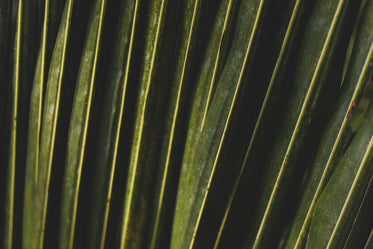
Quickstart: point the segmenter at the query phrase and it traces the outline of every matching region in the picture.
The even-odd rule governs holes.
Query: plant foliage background
[[[148,0],[123,0],[117,1],[95,0],[1,0],[0,5],[0,147],[0,226],[0,247],[5,249],[78,248],[168,248],[175,249],[208,248],[373,248],[373,108],[371,103],[373,94],[373,1],[369,0]]]

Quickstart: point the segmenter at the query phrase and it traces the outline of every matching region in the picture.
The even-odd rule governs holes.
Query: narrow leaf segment
[[[61,214],[60,218],[59,245],[59,249],[71,249],[73,245],[79,190],[85,147],[92,96],[97,67],[97,63],[99,52],[100,42],[105,11],[106,0],[97,0],[94,5],[93,10],[89,25],[86,43],[83,52],[77,84],[74,99],[73,107],[70,124],[66,162],[65,176],[63,186]]]

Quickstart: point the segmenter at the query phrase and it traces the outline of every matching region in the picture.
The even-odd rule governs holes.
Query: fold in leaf
[[[69,131],[65,173],[62,194],[60,222],[59,227],[59,236],[58,247],[61,249],[71,249],[73,245],[75,225],[79,190],[85,147],[93,89],[97,68],[97,64],[105,10],[106,0],[97,0],[94,5],[88,29],[86,42],[83,51],[74,99]]]
[[[202,65],[203,71],[202,69],[199,75],[195,94],[193,97],[193,103],[191,107],[191,113],[188,127],[188,131],[182,164],[182,171],[188,171],[192,164],[201,131],[205,123],[208,107],[212,98],[212,91],[217,82],[217,77],[221,72],[221,68],[219,71],[219,67],[221,63],[222,50],[228,50],[223,44],[225,35],[227,31],[229,20],[232,14],[232,5],[236,5],[236,1],[230,0],[226,0],[221,5],[219,9],[218,18],[216,19],[223,19],[224,21],[216,22],[212,32],[212,37],[209,43],[205,57]],[[179,185],[182,186],[186,184],[185,180],[187,179],[182,172]],[[182,195],[182,192],[178,193]]]
[[[152,192],[152,185],[156,163],[157,143],[160,130],[159,122],[154,122],[154,120],[162,120],[162,111],[159,107],[164,97],[161,81],[157,81],[158,73],[158,59],[159,55],[158,50],[164,38],[164,29],[168,4],[168,0],[154,0],[143,4],[148,4],[148,6],[140,5],[139,10],[144,9],[148,9],[146,22],[144,21],[146,31],[142,37],[144,43],[143,56],[140,60],[142,64],[138,93],[134,127],[128,172],[121,229],[120,248],[142,248],[146,242],[145,239],[146,234],[148,215],[147,209],[150,205],[150,200]]]
[[[103,117],[97,144],[98,148],[95,157],[95,169],[93,181],[91,202],[92,206],[89,212],[89,219],[88,232],[86,244],[87,248],[104,248],[109,211],[113,180],[118,150],[118,145],[123,115],[123,111],[132,52],[138,7],[138,1],[132,0],[130,1],[122,1],[120,5],[121,13],[123,13],[120,18],[119,25],[116,35],[118,39],[114,45],[114,56],[111,64],[108,82],[108,90],[105,97],[104,118]]]
[[[21,34],[22,22],[23,0],[18,1],[17,20],[14,44],[13,53],[13,75],[12,79],[11,100],[10,129],[8,157],[7,170],[5,201],[5,215],[3,240],[3,244],[2,246],[6,249],[11,249],[12,247],[14,219],[14,199],[16,158],[17,121],[18,111],[18,105],[20,74],[20,67],[21,45]]]
[[[223,70],[206,117],[195,151],[192,163],[189,166],[184,164],[181,172],[173,229],[171,244],[171,248],[193,248],[195,235],[197,231],[208,193],[209,187],[211,183],[224,140],[231,116],[243,78],[244,73],[252,57],[254,40],[257,38],[258,26],[262,18],[265,7],[265,1],[242,1],[240,10],[235,37],[227,61],[226,66]]]
[[[228,32],[228,25],[231,20],[233,6],[236,5],[237,1],[229,0],[224,0],[218,5],[216,20],[211,28],[211,36],[208,41],[206,47],[206,51],[203,55],[201,61],[201,67],[198,69],[196,83],[193,87],[194,92],[192,93],[193,97],[190,114],[185,147],[183,151],[182,166],[184,170],[189,168],[192,163],[200,134],[206,118],[208,107],[211,101],[213,90],[221,73],[225,55],[229,49],[225,41],[225,38]],[[186,47],[190,52],[190,57],[201,57],[200,53],[192,43],[198,43],[200,39],[206,39],[206,30],[202,34],[198,33],[198,27],[204,25],[202,18],[210,12],[211,4],[218,4],[213,1],[199,2],[201,1],[194,1],[194,10],[190,11],[188,20],[193,20],[194,24],[189,26],[185,24],[185,29],[190,31],[185,33],[186,38],[182,47]],[[163,222],[170,222],[170,204],[167,204],[167,197],[174,193],[170,192],[175,188],[175,179],[171,179],[179,176],[173,172],[179,172],[178,164],[181,162],[175,160],[175,155],[167,155],[166,158],[170,167],[167,178],[163,178],[165,193],[168,196],[164,197],[163,212],[159,214],[169,218]],[[183,61],[184,51],[178,62],[178,69],[175,70],[176,80],[182,75],[182,81],[186,81],[186,84],[191,84],[190,80],[193,68],[189,65],[193,59],[185,57],[185,62]],[[176,86],[171,94],[179,97],[177,98],[173,97],[174,101],[180,105],[180,94],[175,94],[177,90]],[[172,154],[172,147],[166,144],[162,150],[169,150],[168,154]],[[177,140],[167,134],[166,141],[172,139]],[[181,178],[180,185],[184,185],[185,178]],[[194,17],[194,12],[198,12],[198,16]],[[182,117],[183,113],[175,114]],[[192,32],[195,37],[192,40]],[[164,155],[160,159],[165,160]],[[183,70],[181,74],[179,70]],[[170,144],[174,147],[178,146]]]
[[[44,110],[43,121],[41,118],[44,75],[45,59],[47,36],[47,27],[49,12],[49,1],[47,1],[45,7],[45,16],[42,40],[42,45],[40,58],[32,92],[31,108],[30,112],[29,143],[26,171],[25,196],[24,213],[23,248],[42,248],[43,246],[50,178],[58,114],[61,84],[64,71],[65,59],[72,9],[72,1],[67,1],[65,6],[64,11],[51,60],[47,82],[43,112]]]
[[[343,155],[347,143],[351,137],[353,132],[350,120],[351,113],[361,98],[365,83],[369,76],[369,64],[373,55],[373,35],[367,33],[373,22],[371,17],[369,8],[367,8],[361,26],[357,32],[357,36],[350,61],[350,65],[342,86],[342,91],[333,114],[330,118],[327,125],[322,139],[319,145],[319,148],[315,156],[309,179],[293,223],[289,238],[285,248],[303,248],[310,221],[314,206],[320,194],[327,182],[338,161]]]
[[[359,208],[364,196],[365,190],[369,188],[373,174],[373,105],[370,103],[369,109],[358,131],[349,147],[333,173],[320,198],[316,205],[311,224],[306,246],[307,249],[318,248],[341,248],[344,244],[348,237],[349,232],[352,227]]]
[[[16,240],[14,238],[22,238],[22,216],[23,208],[21,204],[23,203],[24,181],[26,159],[27,149],[27,136],[29,116],[30,97],[32,83],[35,73],[38,50],[40,47],[38,43],[40,37],[36,26],[37,22],[37,9],[32,7],[36,4],[35,0],[29,1],[20,1],[12,2],[10,12],[12,17],[9,26],[11,36],[15,35],[14,39],[8,39],[14,43],[13,57],[9,56],[10,62],[9,71],[12,72],[12,84],[10,84],[9,91],[10,120],[7,120],[11,127],[8,131],[11,144],[8,151],[8,162],[7,181],[8,186],[6,196],[7,200],[5,203],[12,206],[12,211],[6,209],[6,219],[9,227],[4,230],[8,237],[5,241],[9,239],[8,246],[21,247],[22,239]],[[10,241],[12,232],[13,234],[13,243]]]
[[[237,191],[247,165],[248,156],[252,153],[253,146],[257,143],[258,135],[263,127],[263,122],[266,118],[266,116],[271,116],[267,109],[268,104],[270,104],[272,99],[274,99],[280,88],[280,81],[283,79],[285,70],[289,62],[289,58],[294,41],[299,30],[297,28],[302,20],[302,16],[307,8],[305,1],[299,0],[292,4],[293,8],[289,18],[289,23],[285,31],[285,34],[282,42],[282,46],[273,71],[268,88],[261,107],[249,144],[242,164],[238,175],[234,183],[226,208],[215,243],[214,248],[218,248],[219,247],[222,235],[226,226],[227,219],[230,213],[233,201],[236,196]]]
[[[348,249],[363,248],[370,234],[372,228],[373,220],[373,186],[372,181],[373,183],[373,177],[371,177],[370,181],[366,190],[363,197],[361,204],[360,204],[355,218],[354,219],[353,224],[351,228],[347,237],[346,243],[343,245],[343,249]]]
[[[296,166],[300,163],[302,158],[307,156],[306,151],[306,139],[312,127],[312,119],[317,119],[320,115],[320,108],[332,100],[332,93],[338,89],[338,82],[333,77],[342,75],[342,63],[338,61],[338,53],[346,49],[348,43],[338,42],[348,29],[348,18],[354,10],[351,6],[351,1],[332,1],[328,3],[322,1],[318,1],[308,22],[304,32],[293,80],[288,99],[283,105],[284,110],[279,121],[271,121],[273,127],[273,122],[278,122],[278,130],[274,138],[268,138],[267,144],[272,144],[263,163],[258,162],[253,153],[246,163],[251,164],[263,164],[264,177],[260,179],[260,198],[247,240],[245,248],[262,248],[273,247],[277,241],[267,239],[279,226],[278,221],[287,204],[284,200],[289,199],[290,183],[295,182],[294,175]],[[268,123],[267,130],[270,127]]]
[[[46,205],[44,205],[47,198],[48,188],[46,190],[44,187],[46,183],[42,180],[46,179],[47,172],[39,172],[39,154],[40,136],[41,124],[42,102],[44,82],[45,80],[46,60],[47,24],[49,8],[49,1],[46,0],[44,7],[44,18],[41,42],[36,67],[31,95],[30,111],[29,118],[29,127],[28,142],[26,164],[25,191],[24,195],[23,218],[23,240],[22,238],[23,248],[42,248],[43,242],[44,225],[46,212]],[[42,203],[42,207],[40,208],[39,203]]]
[[[173,78],[170,83],[170,96],[166,115],[165,126],[162,137],[162,146],[159,154],[160,159],[155,187],[154,198],[150,227],[151,226],[149,249],[169,247],[169,243],[173,210],[173,198],[176,194],[176,184],[175,177],[178,177],[179,167],[178,154],[180,135],[179,125],[180,121],[183,118],[182,113],[185,92],[190,88],[188,86],[192,62],[196,53],[195,45],[201,16],[205,14],[206,8],[200,0],[190,0],[185,2],[183,6],[184,14],[180,28],[182,31],[179,40],[180,40],[177,53],[175,67],[172,73]]]

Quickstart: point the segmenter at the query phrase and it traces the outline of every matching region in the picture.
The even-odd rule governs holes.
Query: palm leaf
[[[121,10],[126,14],[121,16],[117,33],[117,37],[120,37],[114,47],[116,57],[112,62],[108,89],[109,89],[105,98],[105,117],[102,121],[97,152],[95,159],[95,164],[97,168],[94,177],[94,183],[91,203],[94,204],[89,216],[88,237],[96,240],[88,240],[85,244],[91,248],[104,248],[112,188],[118,150],[118,146],[122,120],[123,116],[123,111],[132,52],[138,5],[138,1],[127,1],[120,4]],[[114,105],[116,111],[111,111]]]
[[[355,217],[359,208],[359,204],[362,202],[365,191],[360,191],[367,189],[371,183],[371,179],[373,175],[372,160],[373,151],[372,120],[372,108],[369,109],[359,131],[354,138],[345,155],[341,160],[330,179],[315,208],[307,241],[307,248],[340,248],[343,246],[349,230],[352,226]],[[322,230],[316,228],[323,226]]]
[[[372,24],[368,22],[362,24],[361,28],[357,31],[358,36],[356,39],[350,66],[342,86],[342,92],[336,105],[336,109],[330,119],[326,129],[325,134],[319,146],[319,150],[316,154],[313,164],[315,165],[312,169],[310,176],[308,185],[304,193],[304,196],[297,213],[291,233],[287,243],[287,248],[301,248],[304,246],[305,238],[312,215],[312,211],[318,198],[330,176],[338,161],[343,155],[347,144],[352,135],[352,129],[357,127],[352,127],[349,122],[352,110],[361,98],[364,84],[369,77],[370,73],[368,69],[371,58],[372,47],[371,46],[372,40],[367,38],[364,30]]]
[[[14,48],[14,52],[13,56],[14,62],[13,70],[14,70],[12,82],[12,103],[10,125],[10,136],[8,164],[7,186],[6,188],[7,190],[5,200],[6,219],[5,224],[4,245],[5,248],[12,248],[13,233],[14,195],[15,174],[16,160],[16,144],[17,134],[16,130],[17,124],[18,102],[19,81],[20,67],[20,52],[22,16],[22,1],[20,1],[18,6],[17,19],[17,28]]]
[[[45,69],[46,52],[47,30],[47,22],[49,7],[49,1],[46,1],[44,8],[45,10],[41,46],[38,56],[31,97],[29,120],[29,132],[27,152],[25,188],[24,210],[23,237],[24,248],[28,247],[37,248],[42,248],[43,236],[43,225],[45,218],[46,210],[35,208],[39,203],[45,203],[44,188],[41,194],[44,197],[40,198],[36,193],[40,183],[40,185],[46,185],[40,178],[39,174],[42,175],[39,171],[39,147],[40,139],[41,121],[42,103]]]
[[[186,169],[182,168],[182,172],[179,186],[174,225],[173,237],[171,243],[171,248],[192,248],[210,186],[219,157],[220,151],[225,138],[226,133],[233,108],[234,108],[244,73],[251,57],[254,42],[259,24],[266,6],[265,1],[249,1],[241,3],[241,11],[238,26],[240,30],[237,34],[243,33],[246,39],[234,38],[231,50],[226,63],[230,65],[225,71],[223,70],[214,95],[201,131],[193,160],[191,165],[185,165]]]
[[[96,68],[102,28],[105,10],[106,1],[97,0],[95,3],[87,36],[87,41],[85,45],[82,57],[74,101],[70,124],[71,129],[69,131],[68,146],[66,158],[65,180],[63,186],[60,223],[59,248],[73,248],[74,232],[77,208],[78,196],[84,153],[92,95],[95,76],[97,68]]]
[[[0,248],[129,248],[133,249],[252,248],[371,248],[373,217],[372,185],[372,128],[373,116],[372,103],[373,3],[368,0],[299,0],[279,1],[255,0],[105,1],[42,0],[16,1],[3,0],[0,4],[0,138]]]
[[[226,224],[229,213],[239,185],[242,177],[246,168],[248,157],[255,142],[257,138],[258,131],[261,127],[265,115],[272,116],[266,113],[267,111],[267,106],[270,101],[277,93],[279,89],[279,81],[283,78],[284,74],[284,70],[288,62],[289,56],[291,52],[292,41],[294,41],[296,34],[298,30],[295,27],[299,25],[301,13],[304,12],[305,6],[304,2],[298,1],[294,4],[294,8],[289,21],[289,26],[288,26],[282,43],[282,47],[277,60],[265,97],[262,104],[260,112],[258,117],[246,152],[245,157],[240,169],[238,176],[235,181],[221,224],[219,230],[217,238],[215,242],[214,248],[217,248],[219,246],[220,240]]]

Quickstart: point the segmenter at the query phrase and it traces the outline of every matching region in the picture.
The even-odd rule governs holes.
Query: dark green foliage
[[[300,248],[372,248],[373,209],[373,123],[373,0],[291,0],[283,1],[261,0],[124,0],[118,1],[96,0],[3,0],[0,6],[0,248],[9,249],[76,248],[165,249],[220,248]]]

